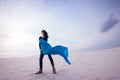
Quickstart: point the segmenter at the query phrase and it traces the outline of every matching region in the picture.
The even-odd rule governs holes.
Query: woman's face
[[[42,31],[42,36],[44,39],[44,33]]]

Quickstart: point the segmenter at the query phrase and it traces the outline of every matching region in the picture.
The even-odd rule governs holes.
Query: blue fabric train
[[[54,47],[53,47],[48,43],[44,40],[42,39],[39,40],[41,47],[42,53],[45,55],[51,54],[54,55],[59,55],[63,57],[68,64],[72,64],[71,63],[68,59],[68,48],[60,45],[58,45]]]

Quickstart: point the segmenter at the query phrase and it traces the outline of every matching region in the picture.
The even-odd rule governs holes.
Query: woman
[[[42,53],[40,43],[39,44],[40,52],[41,52],[39,60],[39,65],[40,69],[39,70],[36,74],[40,74],[43,73],[43,60],[44,54]],[[53,74],[56,74],[56,70],[54,66],[54,62],[52,58],[51,54],[48,54],[48,57],[50,61],[52,66]],[[42,33],[42,37],[39,37],[39,39],[43,39],[47,41],[48,39],[48,33],[44,30],[42,30],[41,33]]]

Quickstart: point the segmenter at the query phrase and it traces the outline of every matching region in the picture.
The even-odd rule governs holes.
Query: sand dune
[[[57,56],[53,56],[55,63],[56,68],[57,70],[57,74],[52,74],[52,70],[51,65],[47,57],[48,56],[45,56],[44,61],[44,73],[38,75],[34,74],[38,69],[38,60],[39,56],[32,57],[16,58],[1,58],[0,61],[0,80],[120,80],[120,48],[116,48],[116,49],[103,50],[99,51],[79,52],[70,52],[70,59],[72,63],[72,65],[70,65],[66,64],[64,60],[61,57]]]

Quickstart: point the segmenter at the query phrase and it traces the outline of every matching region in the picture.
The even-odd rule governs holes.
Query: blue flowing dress
[[[68,48],[63,46],[59,45],[52,47],[48,42],[43,39],[39,39],[40,44],[42,53],[45,55],[51,54],[54,55],[59,55],[63,57],[66,62],[70,65],[71,63],[68,58]]]

